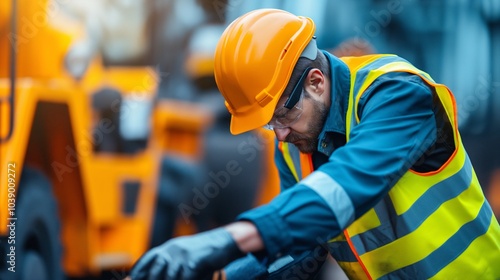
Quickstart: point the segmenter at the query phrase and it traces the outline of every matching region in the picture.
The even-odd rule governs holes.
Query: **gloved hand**
[[[219,228],[190,236],[180,237],[172,239],[159,246],[152,249],[139,259],[132,269],[129,277],[133,280],[189,280],[212,279],[212,276],[215,271],[220,269],[232,261],[245,255],[240,250],[229,232],[223,228]]]

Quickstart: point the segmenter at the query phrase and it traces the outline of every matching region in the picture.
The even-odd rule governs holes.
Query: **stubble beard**
[[[318,142],[318,138],[323,128],[328,114],[328,110],[324,104],[317,100],[313,100],[314,111],[315,113],[312,118],[308,125],[308,133],[304,134],[300,134],[293,131],[286,137],[285,142],[293,143],[302,153],[311,154],[317,150]]]

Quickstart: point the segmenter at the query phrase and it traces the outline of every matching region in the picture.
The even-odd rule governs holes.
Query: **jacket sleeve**
[[[399,179],[425,152],[436,140],[436,126],[432,103],[432,92],[419,77],[405,73],[394,75],[384,75],[378,78],[365,92],[361,98],[358,110],[361,122],[351,130],[349,143],[334,151],[327,162],[295,186],[284,191],[268,204],[246,212],[239,216],[239,220],[247,220],[253,222],[257,227],[266,247],[266,254],[272,259],[285,254],[295,254],[311,248],[338,235],[354,221],[377,203]]]

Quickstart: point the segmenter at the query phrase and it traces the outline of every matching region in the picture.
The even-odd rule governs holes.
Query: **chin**
[[[307,154],[312,154],[315,150],[316,152],[316,145],[312,145],[311,143],[298,142],[300,143],[294,144],[297,148],[298,148],[300,152]]]

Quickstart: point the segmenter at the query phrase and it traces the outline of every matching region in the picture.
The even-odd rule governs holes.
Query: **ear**
[[[306,86],[308,89],[309,93],[314,93],[320,96],[324,93],[326,88],[326,84],[325,77],[322,71],[317,68],[313,68],[309,73],[307,79],[306,78],[307,83]]]

